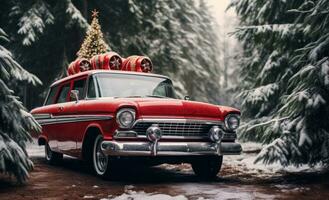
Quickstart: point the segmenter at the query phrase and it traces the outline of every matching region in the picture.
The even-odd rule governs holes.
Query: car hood
[[[185,117],[189,116],[194,117],[194,116],[207,117],[215,117],[219,115],[219,111],[218,107],[208,104],[196,102],[189,101],[161,99],[151,99],[153,100],[136,101],[140,115],[145,116],[181,116]]]
[[[141,117],[147,118],[148,117],[166,117],[197,118],[209,118],[219,120],[223,120],[227,113],[240,113],[239,110],[233,108],[205,103],[194,101],[190,101],[174,99],[150,98],[125,98],[124,101],[129,101],[136,106],[137,110],[137,114]]]

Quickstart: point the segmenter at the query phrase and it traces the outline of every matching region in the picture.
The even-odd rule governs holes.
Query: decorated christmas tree
[[[3,173],[13,175],[21,182],[25,180],[28,176],[28,171],[32,169],[33,165],[32,161],[28,157],[27,153],[25,150],[26,142],[31,141],[29,131],[39,132],[40,128],[38,124],[28,112],[9,87],[15,86],[19,82],[26,82],[35,85],[40,83],[39,79],[25,70],[13,59],[12,54],[1,44],[4,42],[8,42],[7,36],[0,27],[0,107],[0,173]]]
[[[89,59],[93,57],[95,55],[101,54],[107,52],[109,49],[109,47],[104,40],[102,30],[101,32],[101,27],[98,20],[98,13],[95,9],[92,13],[92,22],[90,27],[87,32],[87,34],[83,43],[80,49],[77,54],[79,58],[84,58]]]

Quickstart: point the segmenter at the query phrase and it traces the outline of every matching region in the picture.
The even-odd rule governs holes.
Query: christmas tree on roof
[[[109,46],[108,46],[104,40],[102,30],[101,32],[101,27],[98,20],[98,13],[95,9],[93,12],[92,10],[92,22],[90,27],[87,32],[87,34],[82,44],[80,49],[77,54],[78,58],[84,58],[89,59],[96,55],[104,53],[110,50]]]

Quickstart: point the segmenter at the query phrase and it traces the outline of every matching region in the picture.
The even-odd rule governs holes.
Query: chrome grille
[[[197,122],[146,122],[140,121],[142,122],[137,122],[133,128],[133,132],[134,131],[139,135],[146,135],[146,131],[151,125],[156,124],[159,126],[162,131],[162,135],[165,136],[173,136],[194,137],[208,137],[208,133],[210,129],[214,124],[210,124]]]

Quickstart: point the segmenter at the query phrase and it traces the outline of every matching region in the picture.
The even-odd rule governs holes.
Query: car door
[[[56,109],[53,115],[55,122],[53,125],[53,136],[54,134],[57,141],[58,149],[62,152],[68,155],[70,151],[76,149],[76,141],[75,141],[73,136],[72,135],[73,130],[74,132],[74,127],[71,125],[75,123],[74,108],[74,102],[70,100],[70,93],[72,85],[72,81],[69,81],[62,84],[59,91],[56,102]]]
[[[76,148],[74,152],[73,148],[71,152],[70,152],[72,156],[79,156],[81,152],[80,153],[82,143],[81,140],[88,125],[88,121],[85,121],[85,113],[81,105],[83,105],[84,102],[86,97],[86,83],[87,77],[83,77],[73,81],[73,85],[72,90],[75,90],[79,92],[78,101],[74,99],[70,98],[70,101],[74,102],[74,103],[71,108],[73,113],[76,118],[76,122],[71,124],[71,131],[69,137],[76,142],[77,147]]]
[[[57,113],[57,109],[56,100],[59,90],[59,85],[55,85],[50,88],[49,92],[44,104],[41,114],[42,115],[47,119],[41,123],[43,132],[47,138],[49,146],[50,146],[52,150],[57,151],[58,151],[58,146],[56,136],[56,131],[55,131],[53,126],[52,115],[55,113]]]

